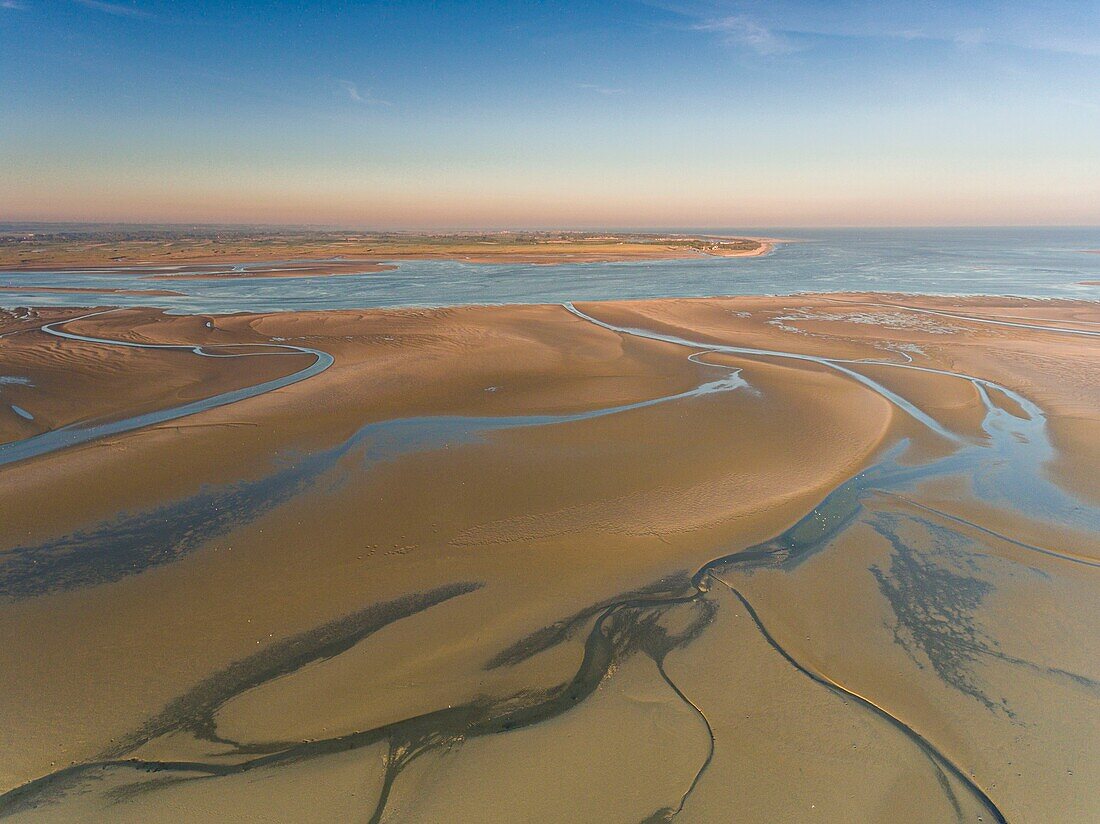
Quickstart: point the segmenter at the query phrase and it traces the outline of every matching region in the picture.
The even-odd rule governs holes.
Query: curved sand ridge
[[[284,816],[305,799],[379,820],[437,820],[440,814],[511,819],[712,817],[729,806],[723,789],[738,781],[743,809],[783,819],[810,807],[831,820],[910,810],[918,821],[948,816],[1035,817],[1052,797],[1087,817],[1089,798],[1073,789],[1093,765],[1080,761],[1068,777],[1055,755],[1092,730],[1090,664],[1045,632],[1042,618],[1021,626],[1007,606],[1025,596],[1036,617],[1089,592],[1096,555],[1052,526],[1016,540],[1016,524],[991,523],[989,506],[1011,508],[1033,525],[1059,520],[1095,530],[1095,513],[1042,476],[1044,411],[974,358],[960,371],[916,351],[881,352],[840,321],[796,321],[822,338],[781,331],[766,321],[799,299],[679,302],[584,307],[599,327],[551,307],[338,317],[235,319],[239,328],[301,332],[337,358],[333,368],[305,383],[201,413],[211,423],[246,417],[290,445],[273,476],[254,455],[240,463],[260,486],[186,504],[186,479],[157,480],[156,454],[183,448],[195,479],[231,478],[226,460],[271,449],[259,436],[227,439],[222,428],[133,432],[126,453],[87,444],[4,469],[32,501],[96,474],[135,515],[97,527],[109,546],[138,529],[143,548],[165,530],[141,531],[141,500],[179,499],[172,509],[149,509],[149,524],[188,523],[230,503],[229,532],[210,531],[163,545],[172,563],[108,580],[12,601],[9,657],[43,664],[80,644],[81,625],[130,642],[76,668],[79,677],[139,669],[126,658],[160,648],[156,678],[143,676],[107,704],[82,690],[96,710],[35,733],[35,722],[70,704],[63,684],[46,684],[16,666],[23,781],[2,798],[6,811],[66,812],[144,819],[171,810],[222,817]],[[937,380],[967,386],[977,413],[941,417],[932,389]],[[97,532],[60,544],[38,526],[39,543],[12,550],[51,565],[65,547],[92,547]],[[91,741],[72,767],[53,772],[35,764],[55,750],[50,738]],[[352,781],[359,795],[324,798],[317,781]],[[299,417],[324,402],[328,434],[320,436]],[[483,411],[502,408],[540,421],[516,426]],[[771,770],[803,775],[797,786],[758,780]],[[95,524],[96,500],[85,499],[71,518]],[[973,483],[945,505],[940,489],[960,478]],[[855,632],[861,655],[838,655],[834,647]],[[131,491],[109,480],[127,471],[144,475]],[[17,640],[24,621],[36,627],[34,651]],[[50,463],[63,457],[75,477],[49,477]],[[1090,637],[1089,614],[1076,611],[1077,637]],[[1019,580],[1036,568],[1047,577],[1023,592]],[[161,625],[133,623],[154,602]],[[912,401],[908,381],[890,372],[930,382]],[[709,490],[719,490],[689,518],[683,512]],[[1042,714],[1052,699],[1063,709],[1056,724]],[[912,580],[946,582],[942,588],[912,591]],[[308,549],[323,523],[324,553]],[[1007,329],[989,334],[1032,335],[1042,330]],[[877,787],[911,787],[886,798]],[[1027,774],[1014,780],[1004,757]]]

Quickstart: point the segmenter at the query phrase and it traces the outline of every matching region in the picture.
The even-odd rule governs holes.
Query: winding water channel
[[[593,605],[502,651],[487,667],[515,666],[543,651],[583,634],[584,656],[574,675],[554,688],[445,707],[368,730],[309,742],[237,742],[218,735],[217,712],[235,697],[317,660],[339,654],[387,625],[480,588],[477,582],[460,582],[379,605],[273,645],[206,679],[97,760],[63,768],[0,795],[0,814],[16,813],[114,769],[197,781],[268,768],[384,742],[388,749],[385,781],[370,821],[381,822],[393,784],[414,759],[472,738],[507,733],[559,716],[586,700],[622,659],[640,654],[650,657],[670,690],[699,717],[710,739],[708,754],[681,796],[651,818],[668,822],[683,809],[714,757],[714,735],[705,713],[665,670],[666,655],[689,645],[710,626],[719,607],[714,587],[726,587],[746,610],[766,643],[792,668],[819,687],[844,697],[909,741],[934,766],[955,809],[962,811],[956,793],[966,794],[994,821],[1007,821],[995,798],[929,735],[875,698],[846,687],[841,679],[799,660],[778,638],[737,579],[740,574],[766,568],[793,571],[859,522],[893,542],[901,558],[910,551],[897,524],[901,519],[928,518],[942,531],[1006,542],[1047,562],[1095,568],[1100,564],[1063,546],[1037,546],[911,500],[920,482],[950,475],[968,479],[976,497],[1033,517],[1089,531],[1100,529],[1100,511],[1066,493],[1043,474],[1040,467],[1053,456],[1041,408],[1023,395],[980,377],[885,360],[858,361],[707,342],[608,323],[566,302],[565,308],[579,319],[615,333],[684,347],[695,362],[726,370],[726,376],[678,394],[576,414],[493,417],[431,416],[368,423],[337,447],[305,457],[260,483],[233,488],[234,527],[292,497],[355,449],[367,465],[402,454],[473,442],[496,430],[560,425],[745,388],[740,370],[706,362],[705,354],[720,353],[751,359],[783,359],[826,367],[884,398],[904,414],[954,446],[947,456],[913,466],[899,461],[904,443],[885,451],[874,465],[843,483],[784,533],[751,547],[716,555],[690,575],[673,577]],[[114,579],[181,556],[232,524],[210,523],[210,491],[192,499],[41,545],[14,548],[5,594],[17,598]],[[81,335],[64,330],[65,321],[41,327],[47,334],[88,344],[185,351],[206,358],[285,354],[313,355],[313,363],[291,375],[172,408],[105,423],[72,426],[0,446],[2,465],[255,397],[310,378],[333,365],[332,356],[320,350],[285,344],[250,344],[263,351],[245,353],[213,352],[222,347],[133,343]],[[909,592],[887,581],[882,586],[898,618],[944,683],[982,703],[991,701],[967,673],[961,636],[978,637],[968,607],[953,590]],[[983,438],[967,439],[951,431],[913,403],[858,370],[865,365],[927,372],[971,383],[984,403]],[[220,758],[167,761],[134,758],[133,753],[152,739],[182,731],[229,748]],[[987,647],[977,652],[1074,683],[1096,694],[1100,685],[1078,673],[1041,666]],[[960,625],[946,629],[922,624],[929,613],[914,606],[913,597],[926,598]],[[690,609],[691,620],[674,633],[661,624],[662,616],[676,609]],[[1014,415],[993,401],[989,391],[1001,392],[1023,411]],[[1095,332],[1003,321],[1009,325],[1089,335]],[[104,552],[73,554],[75,545],[103,547]]]
[[[254,397],[300,382],[322,372],[334,363],[333,357],[325,351],[295,345],[276,343],[214,344],[201,345],[151,344],[86,336],[64,330],[64,325],[109,313],[116,310],[105,310],[43,325],[39,330],[57,338],[106,346],[165,351],[183,351],[207,358],[236,358],[298,354],[311,355],[314,359],[311,364],[291,374],[188,403],[121,419],[97,423],[77,423],[55,429],[24,439],[0,444],[0,466],[111,436],[178,419]],[[251,348],[265,350],[249,352],[218,352],[213,350]]]

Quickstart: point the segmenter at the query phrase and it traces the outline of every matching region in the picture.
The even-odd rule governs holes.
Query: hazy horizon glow
[[[106,0],[0,0],[0,220],[333,224],[388,228],[506,226],[749,226],[1100,224],[1100,6],[1093,2],[971,2],[965,8],[895,2],[659,3],[233,3]]]

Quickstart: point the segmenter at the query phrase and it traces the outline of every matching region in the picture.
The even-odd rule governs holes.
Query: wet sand
[[[1095,468],[1100,420],[1100,311],[1095,303],[868,295],[811,296],[194,317],[125,309],[56,325],[56,331],[137,344],[189,344],[234,356],[259,343],[322,350],[335,360],[308,379],[215,408],[0,466],[0,724],[0,815],[19,821],[128,820],[620,821],[725,820],[732,810],[748,821],[1090,820],[1098,815],[1100,677],[1094,592],[1100,568]],[[39,327],[84,311],[44,310],[2,318],[0,388],[0,439],[11,441],[56,426],[115,421],[294,374],[310,356],[201,358],[188,350],[142,349],[60,338]],[[13,403],[35,418],[4,415]]]

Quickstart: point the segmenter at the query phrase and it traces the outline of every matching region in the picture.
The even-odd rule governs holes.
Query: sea
[[[0,272],[0,294],[0,306],[156,306],[175,313],[224,313],[384,307],[432,307],[477,304],[502,304],[855,291],[951,295],[1008,295],[1041,298],[1100,299],[1100,259],[1100,227],[1039,227],[1031,228],[809,229],[678,229],[670,231],[782,238],[770,254],[752,258],[697,257],[692,259],[612,263],[482,264],[439,260],[401,261],[395,270],[351,275],[294,278],[150,279],[155,270],[105,269],[92,272],[67,270]],[[180,295],[139,295],[120,293],[48,293],[19,290],[34,286],[178,291]],[[185,274],[188,267],[165,267],[164,273]]]

